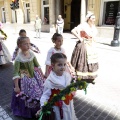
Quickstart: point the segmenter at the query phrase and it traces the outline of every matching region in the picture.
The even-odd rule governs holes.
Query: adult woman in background
[[[95,83],[93,82],[96,77],[97,77],[98,63],[97,54],[95,48],[95,37],[97,33],[97,30],[95,26],[95,16],[92,12],[88,12],[88,14],[86,16],[86,21],[84,23],[80,24],[71,31],[79,40],[76,44],[76,45],[72,54],[71,63],[72,65],[75,69],[78,76],[83,80],[87,81],[89,83]]]
[[[64,21],[61,15],[59,15],[57,21],[56,28],[57,26],[57,33],[62,34],[63,34],[64,25]]]

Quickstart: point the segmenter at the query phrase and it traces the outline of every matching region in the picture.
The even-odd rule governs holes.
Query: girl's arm
[[[14,91],[17,93],[20,93],[19,83],[19,79],[17,77],[14,81],[14,85],[15,85]]]
[[[45,77],[48,77],[49,71],[48,73],[49,68],[51,65],[51,59],[50,59],[52,55],[52,50],[50,49],[47,54],[47,57],[45,62],[46,68],[45,73]]]
[[[49,72],[48,71],[50,66],[48,65],[46,65],[45,77],[47,78],[49,74]]]
[[[13,78],[15,87],[14,90],[17,94],[18,93],[20,92],[19,84],[19,82],[20,74],[19,76],[20,66],[20,62],[16,61],[15,60],[14,67],[14,71],[13,75],[14,77]]]
[[[71,33],[75,36],[82,42],[83,40],[80,34],[80,30],[81,32],[80,28],[78,31],[78,27],[80,26],[76,27],[75,28],[71,30]]]
[[[45,105],[45,101],[46,103],[49,99],[51,94],[51,89],[50,89],[46,87],[44,87],[43,93],[40,99],[40,106],[42,107]]]

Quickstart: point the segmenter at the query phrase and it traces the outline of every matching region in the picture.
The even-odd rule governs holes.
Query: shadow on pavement
[[[84,100],[81,96],[81,99],[79,95],[79,97],[77,96],[75,96],[74,99],[74,104],[76,115],[78,119],[79,120],[120,120],[120,117],[118,116],[114,116],[116,115],[112,113],[111,114],[109,109],[105,109],[104,105],[102,109],[102,107],[99,108],[99,106],[98,108],[96,104],[92,103],[89,101]]]
[[[105,107],[96,107],[100,105],[98,105],[94,104],[92,100],[88,101],[84,99],[83,98],[82,96],[78,95],[76,95],[74,99],[74,103],[76,114],[79,120],[120,120],[120,117],[116,115],[111,113],[109,110],[110,109],[105,109]],[[11,108],[10,110],[11,97],[13,86],[12,78],[13,74],[13,65],[14,64],[11,63],[7,64],[1,67],[0,65],[0,105],[7,113],[13,120],[38,120],[36,119],[24,119],[20,117],[16,117],[12,115]]]

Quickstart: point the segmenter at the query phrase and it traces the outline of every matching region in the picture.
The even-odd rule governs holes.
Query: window
[[[104,10],[105,12],[103,14],[103,24],[108,25],[114,25],[115,23],[116,18],[118,10],[119,5],[118,7],[119,3],[119,1],[110,1],[108,2],[104,2]]]
[[[48,5],[49,4],[49,0],[44,0],[43,3],[43,5]]]
[[[49,0],[42,0],[42,5],[41,3],[42,7],[41,6],[42,9],[42,19],[44,24],[49,24]]]

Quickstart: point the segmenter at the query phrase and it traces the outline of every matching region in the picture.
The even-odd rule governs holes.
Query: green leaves
[[[70,95],[71,92],[78,90],[82,90],[82,88],[85,92],[86,94],[87,83],[85,81],[81,81],[81,79],[79,78],[72,80],[72,83],[64,89],[59,92],[59,94],[54,94],[53,97],[50,102],[45,102],[45,103],[42,109],[42,113],[46,113],[51,110],[51,109],[55,104],[57,102],[61,100],[65,100],[66,98],[65,97],[66,95]],[[41,115],[40,116],[41,118]]]

